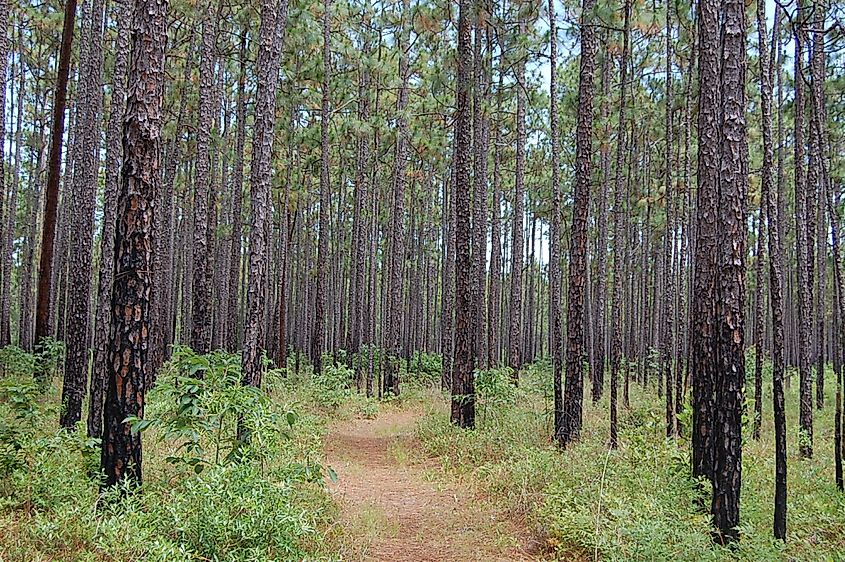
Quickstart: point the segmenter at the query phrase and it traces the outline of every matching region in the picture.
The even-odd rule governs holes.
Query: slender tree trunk
[[[390,215],[390,250],[388,256],[388,299],[386,319],[386,341],[387,351],[391,358],[387,360],[384,384],[385,391],[395,395],[399,395],[399,371],[398,360],[401,346],[402,292],[405,255],[404,225],[404,207],[406,175],[410,137],[409,127],[405,113],[408,102],[409,63],[407,50],[410,40],[410,5],[409,0],[403,0],[401,27],[399,72],[401,83],[397,96],[397,138],[396,142],[391,214]]]
[[[363,333],[365,290],[365,281],[368,240],[366,229],[367,218],[365,212],[368,199],[370,164],[370,148],[368,135],[361,133],[356,140],[356,169],[353,220],[352,258],[351,271],[352,276],[349,290],[350,314],[348,348],[350,361],[354,363],[356,384],[359,392],[364,389],[364,365],[360,355]],[[370,86],[370,69],[363,64],[359,64],[358,103],[358,118],[361,125],[369,122],[370,100],[368,91]],[[369,41],[364,46],[365,55],[369,50]]]
[[[501,336],[502,284],[501,280],[503,271],[502,254],[502,245],[501,208],[502,202],[501,179],[501,139],[502,97],[504,70],[504,49],[500,49],[500,53],[498,65],[498,87],[496,93],[496,119],[494,137],[493,162],[493,187],[491,217],[491,246],[488,306],[488,365],[492,367],[500,365],[501,357]],[[505,44],[500,36],[501,46]]]
[[[66,0],[64,7],[64,19],[54,95],[51,132],[51,140],[45,201],[45,208],[42,226],[40,263],[37,296],[36,327],[35,333],[36,345],[51,333],[50,308],[53,286],[53,252],[55,243],[61,162],[68,80],[77,3],[76,0]]]
[[[512,210],[511,261],[509,332],[509,349],[508,364],[513,370],[513,377],[516,382],[523,362],[521,345],[523,332],[522,321],[522,300],[524,241],[524,217],[526,138],[526,84],[525,77],[526,53],[522,50],[517,54],[516,69],[517,109],[516,118],[517,122],[515,186]],[[518,4],[519,33],[521,37],[527,32],[526,13],[527,5]]]
[[[579,439],[582,424],[584,337],[584,316],[587,226],[592,168],[592,147],[594,78],[596,67],[596,32],[593,22],[596,0],[583,0],[580,25],[581,33],[581,55],[579,79],[576,136],[575,193],[570,246],[567,323],[567,366],[563,401],[564,413],[558,439],[560,446],[565,447],[570,443]]]
[[[330,228],[329,230],[330,180],[330,156],[329,133],[331,115],[330,108],[331,57],[330,36],[331,0],[325,0],[323,18],[323,71],[321,117],[321,158],[319,212],[319,233],[317,257],[317,270],[314,332],[311,341],[311,358],[315,373],[321,372],[325,333],[326,286],[328,279],[328,259]]]
[[[16,174],[12,190],[5,212],[7,216],[5,223],[3,205],[7,188],[6,183],[5,148],[0,151],[0,219],[4,232],[0,241],[0,310],[0,348],[11,344],[11,329],[10,325],[11,309],[11,276],[13,245],[16,211],[16,197],[19,182]],[[0,70],[0,147],[5,147],[6,132],[6,109],[7,69],[9,50],[9,0],[0,0]],[[20,114],[23,84],[18,89],[18,113]],[[22,125],[18,118],[16,134],[18,137],[16,145],[20,146],[19,133]],[[23,57],[18,57],[21,63],[19,70],[23,76]]]
[[[775,432],[775,490],[773,531],[775,538],[786,540],[787,493],[787,462],[785,404],[783,385],[784,379],[784,306],[782,289],[783,283],[783,246],[780,223],[783,216],[778,204],[781,199],[782,182],[778,182],[775,190],[772,185],[773,159],[772,134],[772,80],[775,60],[769,63],[769,52],[766,46],[766,25],[765,2],[757,4],[757,15],[763,143],[762,186],[761,200],[765,202],[768,220],[769,270],[770,298],[772,315],[773,409]],[[777,7],[774,20],[773,43],[777,41],[781,12]]]
[[[152,227],[160,180],[160,139],[165,62],[167,0],[136,0],[133,18],[132,48],[128,74],[128,94],[123,131],[124,152],[121,187],[118,199],[118,216],[115,246],[112,304],[112,327],[110,339],[109,376],[104,414],[104,429],[102,441],[101,469],[105,475],[104,486],[112,486],[124,480],[139,486],[142,481],[142,449],[140,433],[130,431],[125,420],[130,417],[143,418],[149,332],[149,313],[153,252]]]
[[[267,246],[267,228],[272,174],[271,161],[274,137],[274,121],[279,70],[287,20],[288,5],[287,0],[262,0],[257,66],[257,83],[251,175],[251,201],[252,213],[249,252],[249,273],[247,277],[247,310],[244,328],[242,363],[244,384],[259,387],[261,383],[262,365],[261,361],[264,342],[264,329],[263,314],[265,299],[268,263]],[[239,424],[238,439],[247,438],[247,429]]]
[[[677,430],[675,415],[673,381],[673,373],[675,349],[675,326],[674,317],[675,295],[674,272],[675,216],[675,201],[672,172],[672,148],[674,139],[673,120],[672,37],[673,33],[672,12],[673,0],[666,0],[666,75],[665,108],[665,133],[666,145],[664,159],[664,195],[666,203],[666,224],[664,242],[664,309],[662,314],[664,335],[663,348],[663,377],[665,384],[666,437],[677,437]]]
[[[86,394],[89,362],[91,284],[92,272],[94,216],[99,166],[99,136],[102,99],[102,64],[103,0],[91,0],[85,7],[86,15],[83,19],[84,50],[81,59],[79,110],[83,116],[78,130],[80,151],[79,170],[74,176],[71,199],[72,203],[71,230],[74,242],[69,245],[69,277],[68,304],[69,311],[64,378],[62,392],[62,409],[60,415],[60,426],[72,430],[81,418],[83,401]]]
[[[211,347],[211,299],[212,299],[209,228],[209,213],[213,212],[213,208],[210,146],[213,114],[216,110],[214,99],[214,72],[216,61],[216,43],[218,28],[218,21],[209,3],[202,8],[205,12],[202,22],[199,69],[199,89],[198,120],[196,132],[196,163],[193,235],[193,265],[191,291],[192,295],[191,326],[191,346],[197,353],[208,353]]]
[[[473,309],[471,342],[473,349],[472,355],[477,367],[482,369],[487,361],[485,319],[485,305],[487,241],[487,204],[488,164],[487,160],[489,129],[489,121],[487,108],[488,86],[490,79],[488,55],[482,55],[482,44],[486,38],[489,46],[488,12],[480,1],[475,1],[476,25],[472,59],[474,63],[474,79],[472,124],[473,136],[473,172],[474,186],[472,208],[472,309]]]
[[[755,262],[755,287],[754,306],[755,312],[754,333],[755,355],[754,378],[754,409],[752,427],[752,439],[759,441],[762,416],[762,398],[764,345],[765,309],[763,294],[763,276],[765,251],[764,247],[765,241],[763,230],[765,218],[765,200],[761,194],[761,200],[756,232],[757,236]],[[771,189],[768,185],[765,189]]]
[[[549,88],[550,104],[549,108],[550,116],[552,212],[550,224],[549,304],[550,312],[550,340],[553,369],[554,393],[554,436],[559,435],[563,418],[562,385],[563,351],[562,347],[561,304],[561,200],[559,170],[559,145],[557,91],[557,24],[555,10],[555,0],[549,0],[548,5],[550,40],[550,84]]]
[[[123,152],[121,141],[123,121],[126,108],[126,80],[130,45],[131,5],[128,0],[120,0],[115,5],[113,16],[118,25],[117,36],[114,46],[115,60],[112,73],[113,79],[110,111],[106,134],[105,184],[103,202],[103,224],[100,243],[101,264],[99,274],[93,346],[94,356],[90,390],[87,426],[89,438],[102,436],[103,396],[107,379],[107,365],[109,349],[109,335],[111,327],[111,305],[114,268],[111,263],[114,255],[115,233],[114,228],[117,211],[117,201],[120,188],[120,168]]]
[[[237,129],[235,145],[235,159],[232,180],[232,241],[229,265],[229,293],[227,301],[227,325],[226,346],[229,351],[233,352],[238,349],[239,301],[241,282],[242,248],[242,214],[244,163],[244,152],[246,132],[246,64],[248,31],[244,29],[241,33],[239,52],[239,64],[238,87],[236,107],[236,119]]]
[[[472,345],[474,330],[473,313],[472,287],[473,283],[471,249],[473,231],[470,222],[470,205],[472,186],[470,182],[472,126],[471,103],[473,56],[471,45],[472,26],[470,18],[471,0],[461,0],[458,24],[458,46],[455,136],[455,165],[456,247],[456,293],[454,370],[451,389],[451,422],[462,428],[473,428],[475,424],[475,404],[473,352]]]
[[[610,130],[609,113],[611,57],[608,47],[608,37],[605,32],[602,38],[602,55],[601,78],[602,96],[600,115],[603,130],[600,151],[601,181],[596,187],[597,223],[597,232],[595,253],[594,294],[593,320],[590,324],[593,334],[591,347],[590,376],[592,383],[592,403],[597,404],[604,393],[604,376],[606,361],[606,330],[605,321],[607,301],[607,250],[608,232],[607,228],[608,198],[604,194],[609,192],[610,176]]]
[[[626,129],[627,75],[630,35],[631,0],[623,0],[623,43],[620,61],[620,93],[614,173],[613,238],[613,255],[614,263],[613,280],[612,313],[615,319],[613,323],[613,339],[611,353],[610,410],[610,446],[613,450],[618,447],[618,419],[617,404],[618,378],[623,356],[623,347],[622,334],[624,313],[622,300],[623,282],[623,253],[627,255],[627,247],[625,228],[625,211],[623,197],[626,187],[624,179],[624,159],[626,151]],[[625,404],[628,405],[628,379],[626,374],[625,385]],[[628,322],[633,321],[629,315]]]
[[[715,336],[717,325],[713,304],[717,296],[717,254],[719,242],[718,222],[719,208],[720,125],[719,120],[721,62],[719,56],[720,6],[717,0],[706,0],[699,3],[698,14],[699,40],[698,179],[696,236],[694,258],[695,262],[692,307],[694,322],[691,340],[690,372],[693,393],[692,452],[693,476],[713,479],[714,453],[714,398],[716,373],[718,368]]]
[[[808,188],[805,176],[804,159],[805,150],[804,125],[804,108],[805,104],[803,66],[805,33],[801,28],[804,24],[804,12],[799,1],[795,21],[793,22],[795,39],[795,59],[794,135],[795,211],[797,280],[799,300],[798,326],[799,332],[799,417],[800,437],[799,450],[803,458],[812,458],[813,450],[812,374],[810,365],[812,298],[810,287],[808,239]]]
[[[825,35],[826,4],[816,0],[813,4],[813,23],[812,46],[810,65],[813,114],[811,121],[812,141],[811,146],[813,150],[809,165],[812,169],[812,174],[815,180],[810,188],[818,194],[818,206],[812,210],[817,218],[817,229],[815,236],[818,244],[816,269],[815,316],[816,325],[814,337],[816,353],[816,407],[821,410],[824,405],[824,341],[826,278],[825,272],[827,255],[825,240],[826,226],[824,218],[824,192],[826,188],[826,181],[824,171],[827,154],[825,150],[826,142],[826,122],[827,118],[824,101],[824,86],[826,74]]]
[[[22,348],[29,352],[33,352],[34,313],[33,309],[34,297],[32,288],[33,278],[33,271],[36,267],[35,258],[40,211],[42,204],[43,187],[42,182],[46,172],[47,154],[47,145],[44,141],[43,132],[39,130],[38,139],[38,155],[35,178],[31,178],[29,209],[29,229],[26,246],[26,257],[24,261],[24,269],[26,273],[21,283],[20,314],[20,334],[19,341]]]

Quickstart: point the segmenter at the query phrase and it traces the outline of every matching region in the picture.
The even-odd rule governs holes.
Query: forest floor
[[[339,421],[330,427],[324,441],[327,463],[338,475],[337,482],[330,485],[330,491],[341,506],[340,524],[343,528],[344,560],[377,560],[397,562],[438,562],[458,560],[511,561],[539,560],[537,542],[528,529],[511,519],[482,498],[436,476],[436,466],[418,454],[419,444],[415,435],[416,422],[424,415],[418,408],[407,406],[383,408],[377,418]]]

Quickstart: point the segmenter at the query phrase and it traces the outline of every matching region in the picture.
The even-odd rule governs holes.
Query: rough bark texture
[[[258,387],[261,383],[262,365],[261,361],[264,342],[264,330],[263,313],[267,280],[268,258],[267,230],[272,172],[271,161],[274,132],[273,126],[276,101],[276,93],[288,8],[287,0],[262,0],[257,67],[257,83],[251,175],[251,204],[252,214],[250,235],[249,270],[247,281],[247,307],[243,340],[242,369],[244,384]],[[239,438],[245,438],[245,428],[239,428]]]
[[[68,301],[67,305],[70,312],[67,323],[66,356],[62,394],[61,426],[71,430],[81,418],[83,401],[87,390],[89,356],[91,287],[93,252],[94,216],[99,166],[99,136],[102,99],[102,62],[103,0],[92,0],[90,4],[86,2],[83,30],[84,46],[80,76],[79,107],[82,117],[78,130],[80,155],[79,168],[74,177],[71,202],[73,209],[71,220],[72,242],[69,246],[68,258],[69,268]]]
[[[721,242],[719,256],[717,322],[718,358],[715,399],[716,406],[714,447],[715,451],[712,509],[714,523],[725,543],[738,538],[741,479],[742,429],[745,371],[744,344],[745,268],[747,239],[746,210],[748,152],[746,133],[746,16],[743,0],[724,0],[723,5],[721,80],[722,132],[720,146],[720,187],[719,197]]]
[[[514,379],[518,380],[518,373],[522,365],[522,288],[524,245],[524,221],[526,130],[525,53],[520,51],[516,62],[517,100],[516,126],[517,130],[514,193],[512,208],[511,260],[510,283],[510,311],[508,319],[509,331],[509,344],[508,364],[514,372]],[[527,28],[526,24],[525,5],[519,4],[519,34],[524,36]]]
[[[664,319],[663,326],[664,333],[663,344],[663,377],[665,385],[666,436],[671,437],[677,436],[677,429],[675,419],[673,380],[675,349],[675,324],[674,320],[675,310],[674,249],[675,237],[675,199],[672,173],[673,167],[672,155],[673,141],[673,119],[672,36],[673,31],[672,16],[673,0],[666,0],[666,63],[665,118],[665,136],[666,144],[664,156],[664,196],[666,204],[666,223],[664,243],[664,298],[662,315]]]
[[[596,0],[583,0],[580,25],[581,35],[581,53],[578,95],[578,107],[576,133],[575,192],[569,258],[566,377],[563,400],[563,417],[558,438],[559,445],[564,447],[579,438],[582,425],[583,383],[583,364],[585,348],[585,309],[587,221],[588,217],[592,167],[593,94],[596,65],[596,33],[593,21]]]
[[[319,197],[319,235],[317,257],[317,277],[315,291],[315,314],[314,329],[311,341],[311,357],[315,374],[322,371],[322,357],[325,334],[326,293],[328,280],[329,223],[330,189],[330,162],[329,129],[331,116],[330,107],[331,56],[330,45],[330,22],[331,0],[325,0],[323,8],[323,73],[320,127],[321,133],[321,157]]]
[[[812,457],[813,447],[812,373],[810,363],[812,298],[810,287],[808,236],[808,187],[805,174],[804,159],[805,154],[804,115],[805,104],[803,67],[805,32],[802,28],[804,24],[804,12],[799,1],[794,23],[795,44],[794,69],[795,74],[794,115],[794,174],[797,284],[798,288],[798,335],[799,344],[798,355],[799,377],[799,423],[800,431],[799,448],[801,456],[805,458]]]
[[[396,119],[397,137],[396,142],[389,238],[390,242],[387,273],[388,277],[388,299],[386,313],[386,337],[385,342],[388,354],[392,357],[387,361],[383,384],[385,393],[399,394],[399,371],[398,360],[401,349],[401,335],[403,271],[405,258],[404,203],[410,132],[406,114],[408,99],[409,65],[407,50],[410,41],[409,0],[403,0],[401,37],[399,41],[400,54],[399,71],[401,83],[397,94]]]
[[[562,390],[562,367],[563,360],[561,314],[561,219],[561,204],[559,158],[558,110],[557,101],[557,30],[555,8],[555,0],[549,0],[548,7],[550,38],[550,84],[549,88],[550,104],[551,180],[552,204],[552,214],[550,224],[549,303],[550,341],[553,369],[554,399],[554,436],[559,434],[563,417]]]
[[[472,341],[473,337],[472,266],[471,252],[472,232],[470,221],[470,206],[472,187],[470,178],[472,126],[471,103],[471,87],[473,60],[471,48],[471,22],[470,18],[471,0],[461,0],[458,24],[458,45],[455,135],[455,164],[456,172],[455,194],[456,216],[456,293],[454,370],[451,389],[451,422],[463,428],[473,428],[475,424],[475,402]]]
[[[361,350],[361,345],[364,338],[364,310],[366,287],[366,271],[369,240],[366,226],[367,220],[366,209],[369,195],[370,164],[371,166],[369,135],[362,132],[357,139],[355,191],[355,200],[353,214],[352,276],[349,293],[351,305],[350,312],[351,317],[348,349],[355,368],[355,377],[359,392],[364,389],[364,359],[356,356]],[[370,109],[369,89],[370,85],[370,69],[363,63],[359,69],[358,108],[358,118],[361,124],[368,124]],[[369,43],[365,43],[364,53],[369,52]]]
[[[765,248],[765,236],[763,231],[765,218],[766,189],[770,189],[770,185],[762,189],[756,232],[755,271],[754,320],[754,336],[755,353],[754,376],[754,406],[752,426],[752,438],[759,441],[762,417],[763,367],[764,352],[765,306],[763,295],[763,279]]]
[[[699,39],[698,175],[696,237],[694,256],[695,264],[692,307],[694,322],[691,339],[690,375],[692,379],[693,437],[692,455],[693,476],[713,479],[713,459],[714,387],[717,367],[716,360],[716,322],[714,304],[717,293],[716,285],[716,266],[719,235],[718,228],[719,196],[720,81],[719,36],[720,6],[717,0],[700,1],[698,15]]]
[[[502,274],[503,268],[501,239],[502,235],[501,213],[502,199],[501,176],[501,138],[502,95],[505,63],[504,54],[504,49],[500,48],[500,53],[498,61],[498,87],[496,93],[496,118],[494,129],[493,169],[491,219],[491,245],[488,308],[488,366],[499,366],[501,361],[501,346],[500,335],[502,331],[501,321],[502,309]],[[500,35],[500,47],[504,45],[502,37]]]
[[[489,78],[488,61],[489,53],[484,54],[482,45],[485,37],[490,35],[487,25],[487,11],[481,2],[475,1],[476,18],[475,33],[472,57],[474,64],[474,79],[472,125],[473,137],[473,175],[474,184],[472,208],[472,310],[471,335],[474,361],[478,368],[484,368],[487,360],[485,323],[486,319],[485,298],[486,294],[487,220],[487,204],[488,164],[487,160],[489,127],[487,108],[487,98]]]
[[[108,487],[126,479],[138,486],[142,481],[142,449],[140,433],[131,431],[126,418],[132,416],[143,417],[149,334],[149,307],[152,284],[151,273],[154,243],[152,238],[153,218],[160,181],[160,155],[166,35],[167,0],[136,0],[133,18],[132,45],[128,77],[126,116],[123,128],[124,155],[121,188],[118,198],[118,220],[115,240],[114,275],[108,385],[106,398],[101,466]]]
[[[102,436],[103,396],[106,384],[111,320],[111,305],[114,268],[111,263],[114,255],[115,227],[118,194],[120,189],[120,168],[123,157],[122,136],[123,120],[126,108],[126,79],[130,47],[131,5],[128,0],[121,0],[115,3],[113,17],[117,24],[117,35],[114,47],[115,56],[110,111],[106,134],[105,184],[103,202],[103,225],[100,244],[101,265],[99,272],[96,311],[93,342],[94,356],[92,369],[87,429],[90,437]]]
[[[15,198],[18,190],[17,179],[13,185],[12,194],[5,209],[6,182],[5,149],[0,156],[0,224],[3,228],[2,239],[0,243],[0,348],[9,345],[11,341],[10,319],[11,313],[11,271],[13,247],[12,243],[15,223],[16,207]],[[5,146],[6,130],[6,107],[7,67],[9,47],[9,40],[7,30],[9,26],[9,0],[0,0],[0,65],[0,145]],[[16,128],[20,131],[20,120]],[[18,138],[17,146],[21,146]]]
[[[757,6],[757,15],[763,145],[763,159],[761,175],[761,200],[765,203],[768,222],[769,278],[772,320],[773,413],[775,432],[775,488],[773,530],[774,537],[785,541],[787,508],[786,498],[787,486],[787,461],[784,386],[784,312],[783,289],[783,243],[779,224],[782,219],[777,203],[780,196],[773,188],[772,99],[772,84],[774,61],[769,62],[769,52],[766,46],[766,24],[765,3],[761,2]],[[776,11],[772,41],[776,43],[781,13],[779,7]]]
[[[246,77],[246,66],[247,32],[243,30],[240,43],[238,89],[236,107],[236,119],[237,129],[235,145],[235,159],[232,180],[232,235],[231,254],[229,264],[229,293],[227,301],[227,325],[226,346],[229,351],[233,352],[238,349],[239,301],[241,284],[242,250],[242,203],[243,199],[244,151],[246,132],[246,95],[245,91]]]
[[[218,23],[209,4],[204,9],[206,14],[202,22],[199,69],[199,95],[198,118],[196,133],[196,149],[194,214],[192,300],[191,325],[191,348],[200,353],[207,353],[211,346],[211,301],[212,297],[209,230],[210,197],[212,179],[210,172],[211,168],[210,147],[213,111],[215,111],[214,96],[214,72],[216,57],[215,47]]]
[[[627,72],[629,52],[630,32],[631,0],[625,0],[623,7],[623,43],[620,61],[620,94],[614,171],[613,242],[614,269],[613,276],[613,291],[611,311],[616,319],[613,323],[613,337],[611,350],[610,413],[610,448],[618,448],[618,379],[623,355],[622,320],[624,318],[622,297],[623,285],[623,258],[627,237],[625,231],[625,211],[623,195],[626,190],[624,171],[624,160],[626,152],[626,132]],[[626,398],[625,403],[627,406],[627,377],[626,380]]]
[[[812,111],[811,128],[811,155],[808,166],[814,180],[811,184],[812,191],[816,194],[817,206],[813,210],[817,222],[815,236],[818,245],[816,266],[815,305],[814,348],[816,352],[816,407],[821,410],[824,405],[825,326],[825,299],[827,294],[826,277],[827,254],[825,240],[827,231],[824,210],[825,192],[828,180],[825,169],[829,151],[825,150],[827,145],[826,130],[827,117],[824,100],[824,86],[826,74],[825,35],[826,6],[824,1],[813,1],[812,46],[810,61]]]
[[[597,234],[595,242],[594,263],[593,310],[591,316],[592,344],[590,348],[590,377],[592,385],[592,404],[597,404],[604,392],[604,379],[607,350],[606,346],[607,270],[608,215],[610,175],[610,136],[611,126],[609,117],[610,111],[610,74],[612,59],[610,51],[607,32],[603,32],[601,42],[602,47],[600,120],[602,128],[599,154],[601,180],[595,185],[596,221]]]

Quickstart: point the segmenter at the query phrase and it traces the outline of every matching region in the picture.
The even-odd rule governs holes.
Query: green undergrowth
[[[242,387],[239,356],[218,352],[201,357],[186,348],[176,348],[171,361],[159,374],[156,387],[148,393],[145,419],[132,421],[134,431],[142,431],[144,443],[144,481],[142,490],[114,490],[101,495],[99,488],[99,442],[85,437],[83,425],[74,434],[57,429],[59,393],[57,380],[43,393],[25,367],[30,360],[15,350],[2,356],[14,360],[0,386],[0,561],[72,560],[195,561],[336,560],[326,534],[337,512],[324,486],[332,474],[330,468],[322,465],[322,437],[327,419],[315,404],[313,384],[303,384],[292,390],[283,371],[269,369],[264,375],[265,391]],[[236,438],[239,419],[249,436],[248,444]]]
[[[561,560],[808,560],[845,560],[845,496],[836,490],[833,475],[833,407],[816,412],[816,455],[809,461],[797,457],[797,384],[787,391],[789,434],[789,536],[785,545],[771,537],[774,481],[774,450],[770,387],[765,388],[762,440],[750,441],[750,427],[744,428],[741,543],[730,549],[712,544],[708,515],[698,506],[709,505],[709,492],[690,477],[689,442],[666,440],[662,406],[653,387],[646,391],[631,385],[631,409],[620,407],[620,449],[609,453],[607,439],[609,425],[607,396],[596,405],[589,403],[589,384],[585,390],[584,428],[580,441],[561,453],[551,442],[551,379],[547,363],[539,363],[522,372],[518,389],[506,383],[511,373],[504,369],[477,374],[477,430],[460,430],[449,424],[445,401],[438,397],[432,400],[430,412],[417,428],[426,454],[438,459],[447,473],[511,511],[514,516],[528,521],[548,546],[549,556]],[[829,404],[834,390],[828,384]]]

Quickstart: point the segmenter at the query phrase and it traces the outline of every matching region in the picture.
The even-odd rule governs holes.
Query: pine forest
[[[0,0],[0,562],[543,561],[845,561],[845,397],[845,3],[829,0]]]

